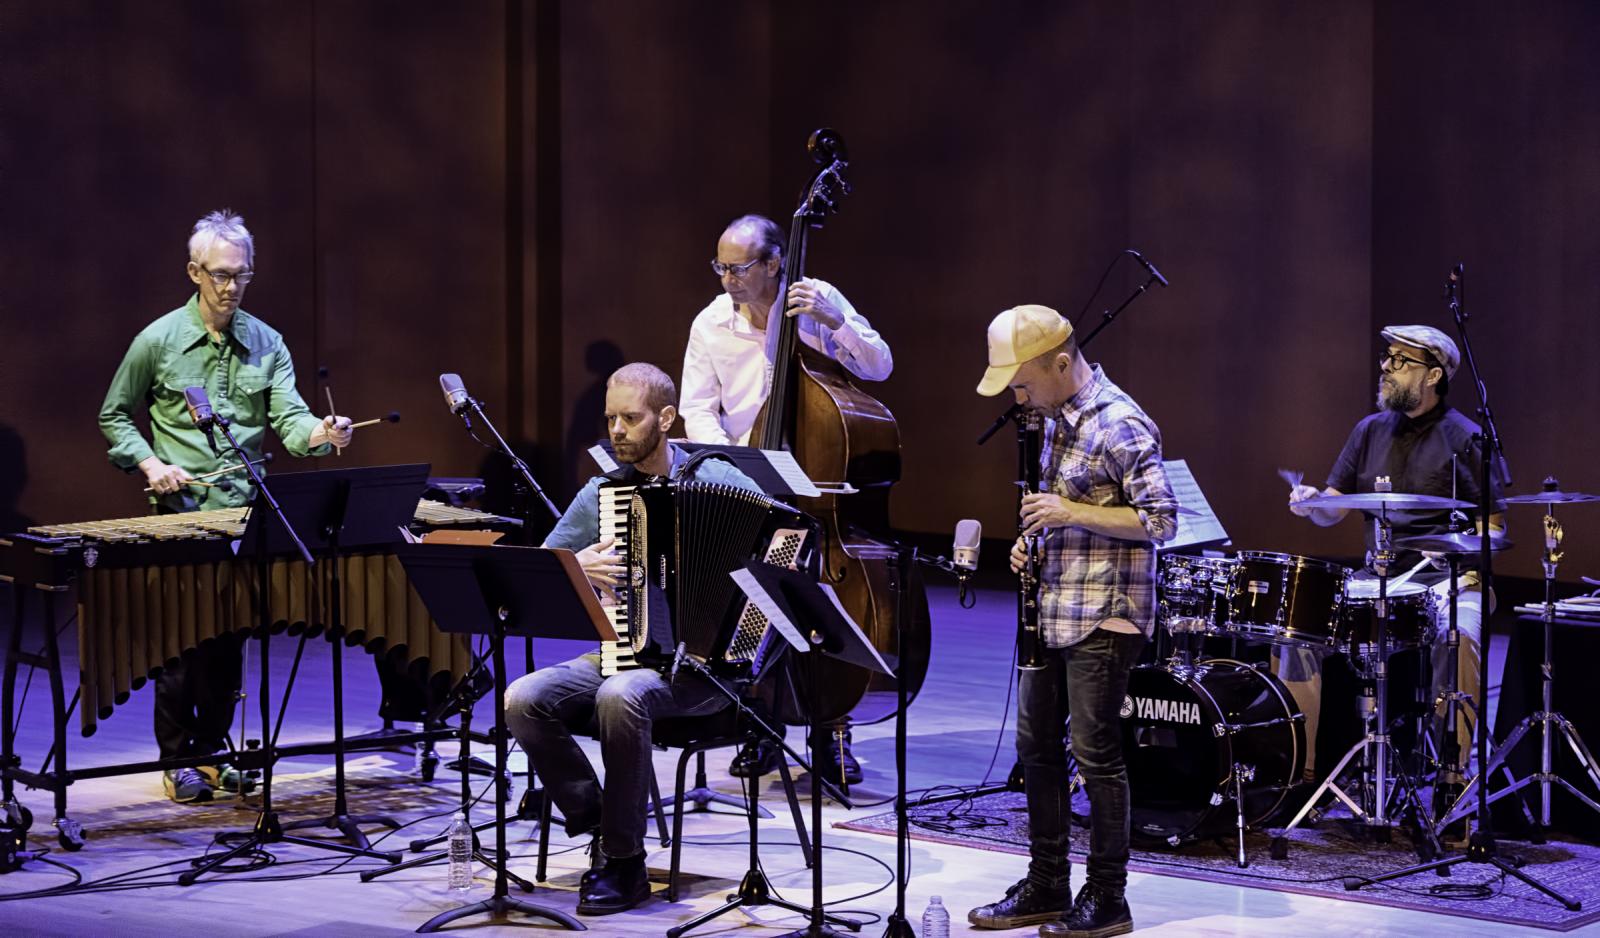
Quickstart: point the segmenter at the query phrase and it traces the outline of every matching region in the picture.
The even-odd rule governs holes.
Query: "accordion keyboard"
[[[618,637],[618,641],[601,641],[601,675],[608,676],[640,667],[635,659],[629,634],[626,597],[629,586],[626,582],[619,582],[617,589],[621,603],[602,596],[602,606]],[[619,556],[627,556],[630,504],[636,487],[631,485],[604,485],[599,488],[599,537],[603,540],[608,537],[614,539],[614,548]]]

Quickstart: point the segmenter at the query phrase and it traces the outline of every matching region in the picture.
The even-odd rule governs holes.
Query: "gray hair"
[[[727,226],[725,233],[737,229],[741,229],[755,233],[759,240],[760,256],[763,260],[783,256],[786,248],[786,236],[782,229],[771,219],[757,214],[747,214],[736,219]]]
[[[616,385],[639,388],[644,391],[647,406],[654,411],[659,411],[667,406],[676,406],[678,402],[677,389],[671,377],[657,366],[648,363],[634,362],[623,366],[611,374],[607,382],[607,388]]]
[[[220,240],[234,245],[244,250],[247,256],[247,262],[253,267],[254,257],[253,236],[245,226],[242,216],[233,213],[230,208],[211,212],[196,222],[188,242],[189,260],[198,264],[215,243]]]

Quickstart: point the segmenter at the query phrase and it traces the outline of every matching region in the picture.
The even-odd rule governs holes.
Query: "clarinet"
[[[1017,652],[1019,670],[1039,670],[1044,667],[1042,642],[1039,621],[1039,570],[1043,560],[1043,534],[1023,535],[1026,559],[1019,577]],[[1041,484],[1042,417],[1030,409],[1018,421],[1019,485],[1019,536],[1021,532],[1020,505],[1022,496],[1039,493]]]

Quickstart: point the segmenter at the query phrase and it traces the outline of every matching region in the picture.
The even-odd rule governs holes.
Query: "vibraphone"
[[[77,588],[81,732],[86,737],[135,691],[188,651],[229,632],[247,636],[259,626],[256,562],[235,557],[234,544],[244,530],[248,509],[240,508],[33,527],[25,534],[0,537],[0,580],[12,582],[16,614],[0,698],[8,764],[0,765],[9,802],[12,779],[58,790],[58,819],[64,814],[64,775],[80,778],[142,770],[144,764],[66,772],[64,760],[66,705],[55,634],[59,625],[56,601]],[[429,677],[448,672],[452,684],[470,671],[473,656],[464,638],[437,630],[394,552],[370,549],[340,554],[338,560],[345,642],[376,654],[403,654],[408,667]],[[332,573],[326,560],[310,567],[300,560],[274,560],[269,567],[267,590],[273,631],[316,636],[324,631],[323,616]],[[49,670],[55,715],[55,776],[23,770],[15,758],[13,702],[19,663]],[[415,529],[506,528],[519,522],[486,513],[421,499],[414,514]],[[44,597],[42,655],[23,651],[24,600],[34,593]]]

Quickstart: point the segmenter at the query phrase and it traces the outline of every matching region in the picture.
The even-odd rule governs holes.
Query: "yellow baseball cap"
[[[1055,310],[1041,305],[1020,305],[999,313],[988,327],[988,367],[976,391],[982,396],[997,396],[1008,388],[1013,377],[1022,364],[1057,348],[1074,334],[1071,324]]]

